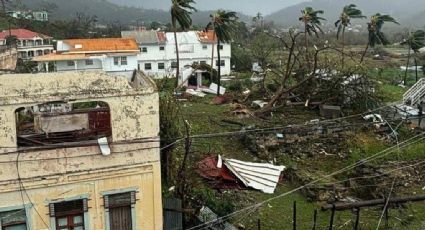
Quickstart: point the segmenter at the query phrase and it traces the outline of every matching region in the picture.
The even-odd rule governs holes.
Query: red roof
[[[9,30],[5,30],[1,32],[0,33],[0,39],[5,39],[11,32],[12,36],[16,36],[19,39],[32,39],[35,37],[39,37],[45,39],[53,38],[52,37],[39,33],[35,32],[25,29],[12,29],[9,34]]]
[[[217,40],[217,38],[213,30],[209,30],[207,31],[201,31],[197,32],[197,34],[199,38],[200,42],[207,43],[215,43]]]

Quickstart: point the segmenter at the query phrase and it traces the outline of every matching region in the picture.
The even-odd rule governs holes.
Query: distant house
[[[18,57],[22,59],[30,59],[34,57],[41,56],[52,53],[54,49],[52,42],[52,37],[25,29],[12,29],[11,31],[7,30],[0,32],[0,45],[6,45],[7,37],[11,36],[15,36],[17,39]]]
[[[140,51],[135,39],[129,38],[103,38],[99,39],[81,39],[61,40],[57,42],[57,49],[55,53],[32,59],[39,63],[39,70],[48,72],[55,71],[59,72],[66,71],[100,70],[108,72],[114,72],[121,73],[125,72],[130,73],[137,69],[137,58]],[[53,64],[54,69],[49,69],[49,63]]]
[[[45,22],[49,20],[48,12],[46,11],[31,11],[19,10],[15,10],[13,11],[9,11],[8,10],[7,15],[14,18],[23,19],[33,20]]]
[[[128,37],[136,39],[139,47],[140,53],[137,58],[138,64],[138,68],[151,76],[159,78],[175,74],[177,65],[176,58],[175,42],[173,33],[167,33],[150,30],[135,30],[133,31],[122,31],[122,37]],[[207,64],[211,65],[212,61],[212,50],[214,46],[214,54],[213,67],[217,69],[218,65],[217,52],[217,40],[212,31],[205,32],[197,31],[189,31],[187,32],[178,32],[177,37],[179,49],[180,61],[180,72],[182,73],[186,66],[194,64]],[[221,67],[222,75],[229,75],[231,71],[230,65],[231,53],[231,44],[224,44],[220,46],[221,56]]]

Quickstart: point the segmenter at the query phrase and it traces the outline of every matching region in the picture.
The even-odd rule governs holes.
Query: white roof
[[[177,35],[177,40],[179,44],[196,44],[200,43],[198,39],[198,37],[195,31],[190,31],[186,32],[178,32]],[[174,35],[174,33],[172,32],[167,32],[166,35],[167,41],[171,44],[175,44]]]
[[[245,186],[253,188],[262,191],[262,192],[272,194],[276,187],[281,173],[285,168],[285,166],[276,166],[271,164],[263,163],[255,163],[247,162],[231,159],[224,159],[224,163],[227,167],[235,176],[243,182]]]

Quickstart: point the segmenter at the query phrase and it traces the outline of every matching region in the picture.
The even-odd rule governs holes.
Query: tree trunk
[[[409,65],[411,56],[411,48],[409,45],[408,50],[409,48],[408,53],[408,57],[406,67],[403,85],[406,85],[407,83],[407,78]]]
[[[345,26],[343,26],[342,37],[342,67],[344,70],[345,60],[345,56],[344,52],[345,46]]]
[[[218,38],[217,43],[217,51],[218,65],[218,69],[217,67],[218,73],[218,79],[217,86],[218,84],[217,92],[217,96],[220,96],[221,77],[221,64],[220,47],[220,41]]]
[[[311,69],[309,57],[309,47],[308,49],[309,43],[308,37],[307,26],[307,22],[304,23],[305,28],[305,32],[304,30],[305,36],[305,47],[306,57],[307,65],[310,71],[310,69]]]
[[[416,57],[414,57],[415,71],[415,79],[417,83],[419,79],[418,78],[418,70],[417,61]]]
[[[370,44],[369,42],[368,42],[364,52],[363,52],[360,62],[360,64],[363,63],[365,57],[369,48]]]
[[[215,40],[216,37],[215,30],[213,30],[213,40],[212,47],[211,62],[211,79],[213,76],[213,72],[214,62],[214,58]]]
[[[178,45],[177,36],[177,32],[176,23],[174,19],[173,21],[174,37],[175,41],[175,45],[176,59],[177,65],[176,72],[176,76],[175,87],[177,88],[178,86],[180,70],[180,62]]]

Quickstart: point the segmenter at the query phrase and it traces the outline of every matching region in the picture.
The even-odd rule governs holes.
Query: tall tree
[[[407,80],[408,70],[410,62],[411,56],[411,51],[415,52],[414,53],[414,55],[416,78],[416,82],[418,79],[417,65],[417,61],[416,57],[419,52],[420,49],[425,46],[425,32],[422,30],[418,30],[413,33],[409,33],[408,38],[404,40],[401,44],[403,45],[407,45],[408,49],[408,56],[404,78],[404,84],[406,84]]]
[[[222,10],[218,10],[212,15],[210,15],[212,21],[207,25],[206,30],[212,28],[214,32],[217,39],[217,56],[218,60],[217,64],[218,70],[218,83],[217,96],[221,95],[220,94],[221,78],[221,63],[220,48],[222,43],[226,43],[231,41],[236,31],[238,18],[236,15],[236,12],[227,12]]]
[[[309,70],[310,68],[309,51],[308,46],[309,48],[309,41],[308,36],[312,36],[313,34],[319,37],[319,32],[323,33],[323,31],[320,26],[321,25],[321,21],[325,21],[326,19],[319,17],[320,14],[324,14],[324,11],[320,10],[315,10],[311,7],[306,7],[305,9],[301,10],[302,15],[299,19],[304,25],[305,40],[306,58],[308,64]]]
[[[195,3],[194,0],[171,0],[172,3],[170,11],[171,15],[171,19],[174,35],[175,42],[176,62],[177,60],[176,79],[175,86],[177,87],[178,86],[178,82],[180,71],[180,61],[178,45],[177,36],[177,24],[179,24],[181,30],[185,31],[189,29],[190,28],[192,24],[191,13],[197,10],[191,5]]]
[[[337,39],[339,39],[341,33],[342,35],[342,66],[344,66],[344,62],[345,54],[344,56],[345,40],[345,33],[346,27],[348,27],[351,23],[351,19],[367,18],[365,17],[367,16],[362,15],[362,11],[356,8],[357,6],[353,4],[351,4],[344,7],[342,12],[339,18],[335,23],[335,27],[337,27],[338,28],[337,33]]]
[[[381,15],[380,13],[376,13],[378,14],[373,15],[368,23],[368,42],[365,50],[361,59],[360,63],[362,63],[369,47],[373,48],[377,45],[387,45],[390,43],[389,42],[385,35],[382,31],[383,26],[385,22],[389,22],[397,24],[399,24],[394,18],[389,15]]]

